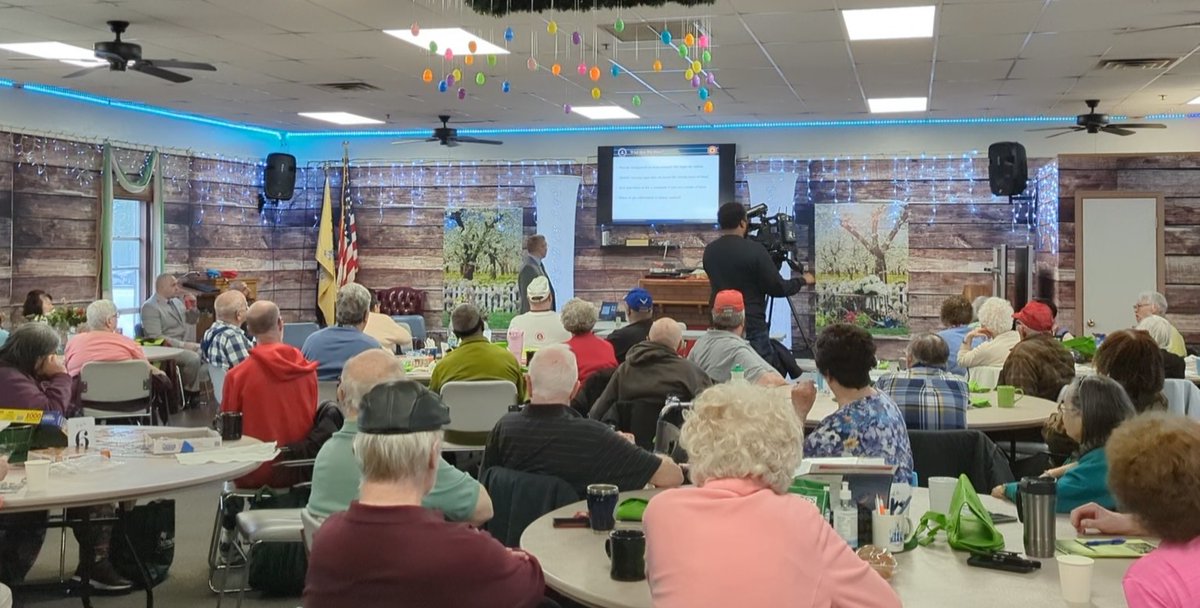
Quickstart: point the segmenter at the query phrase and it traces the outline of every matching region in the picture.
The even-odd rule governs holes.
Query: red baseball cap
[[[734,290],[722,290],[717,293],[714,299],[713,306],[713,310],[716,312],[732,311],[737,312],[744,312],[745,308],[743,295],[740,291]]]
[[[1050,308],[1046,304],[1036,301],[1031,301],[1024,306],[1022,310],[1012,315],[1015,320],[1033,330],[1041,332],[1048,332],[1053,328],[1054,322],[1054,318]]]

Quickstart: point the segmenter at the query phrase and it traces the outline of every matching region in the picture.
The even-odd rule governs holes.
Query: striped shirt
[[[481,471],[493,465],[528,473],[554,476],[564,480],[581,496],[585,495],[587,485],[601,483],[617,485],[621,491],[641,489],[648,483],[661,464],[661,460],[653,454],[636,446],[601,422],[585,418],[566,405],[530,405],[521,411],[507,414],[496,424],[487,440]]]
[[[211,366],[227,370],[232,368],[248,358],[250,349],[254,347],[254,342],[238,326],[218,320],[205,332],[201,345],[201,351],[202,359]]]
[[[962,378],[933,367],[917,366],[908,370],[885,375],[878,379],[875,386],[877,390],[890,396],[903,413],[907,428],[921,430],[945,430],[966,428],[965,414],[968,402],[968,385]]]

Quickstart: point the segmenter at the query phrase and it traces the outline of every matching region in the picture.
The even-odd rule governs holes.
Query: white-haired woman
[[[1010,351],[1020,340],[1020,334],[1014,330],[1013,319],[1014,309],[1008,301],[1001,298],[992,297],[987,299],[978,309],[979,325],[965,336],[959,351],[957,359],[959,367],[969,369],[975,367],[989,366],[1000,367],[1004,365]],[[977,338],[984,338],[988,340],[974,347],[970,347]]]
[[[561,315],[562,326],[573,336],[565,343],[576,356],[578,371],[578,381],[582,385],[589,376],[597,371],[614,368],[618,365],[612,343],[595,335],[593,330],[598,318],[598,310],[594,304],[578,298],[570,299],[564,306]]]
[[[1157,315],[1148,315],[1139,321],[1136,329],[1147,332],[1156,342],[1161,351],[1164,367],[1164,377],[1170,379],[1184,379],[1186,374],[1186,362],[1182,357],[1173,353],[1169,350],[1172,339],[1174,328],[1165,318]]]
[[[698,487],[668,490],[652,498],[644,514],[648,577],[655,608],[707,606],[775,606],[784,600],[792,607],[829,606],[890,607],[902,605],[895,592],[832,529],[812,503],[786,492],[801,458],[802,422],[783,392],[736,381],[711,387],[695,400],[695,409],[682,426],[681,445],[689,452],[691,477]]]

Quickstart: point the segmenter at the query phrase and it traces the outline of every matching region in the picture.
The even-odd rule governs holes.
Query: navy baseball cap
[[[653,299],[649,292],[639,287],[633,289],[628,292],[624,299],[628,309],[638,311],[647,311],[652,309],[653,305]]]

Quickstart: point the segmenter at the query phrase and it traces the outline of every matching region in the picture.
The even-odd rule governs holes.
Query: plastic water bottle
[[[740,381],[744,381],[745,377],[744,367],[740,364],[735,364],[731,371],[730,381],[735,382]]]

